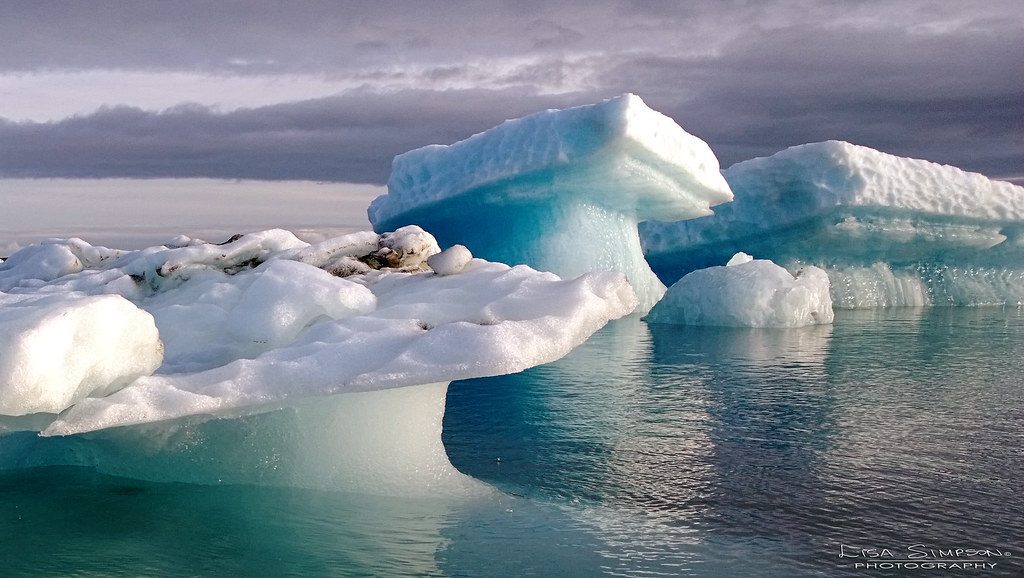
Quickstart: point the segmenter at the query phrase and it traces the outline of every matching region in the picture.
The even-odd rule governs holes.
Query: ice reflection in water
[[[517,376],[452,385],[446,419],[446,444],[456,467],[510,491],[554,500],[599,537],[606,571],[631,575],[697,574],[826,575],[857,572],[838,559],[839,545],[904,548],[914,543],[970,544],[1011,549],[1022,533],[1024,510],[1015,496],[1024,467],[1018,431],[1024,423],[1021,360],[1024,356],[1024,315],[1017,309],[901,309],[840,313],[835,326],[783,330],[750,330],[648,326],[634,320],[618,323],[560,362]],[[1004,559],[1003,570],[1020,570]]]

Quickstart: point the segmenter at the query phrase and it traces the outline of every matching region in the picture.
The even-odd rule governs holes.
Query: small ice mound
[[[473,258],[472,254],[464,245],[455,245],[442,252],[432,256],[427,259],[428,266],[438,275],[451,275],[460,273]]]
[[[295,261],[276,260],[265,263],[248,274],[256,278],[243,290],[239,301],[228,313],[226,321],[228,331],[234,336],[270,348],[282,346],[295,340],[299,333],[321,316],[336,320],[371,312],[376,306],[376,298],[369,289],[352,281],[334,276],[327,272]]]
[[[0,415],[18,416],[36,413],[58,413],[87,397],[109,395],[139,377],[153,373],[162,362],[163,348],[152,316],[120,296],[108,295],[83,297],[64,294],[40,297],[0,294]]]
[[[832,280],[835,307],[855,307],[879,305],[948,305],[1015,304],[1024,300],[1024,188],[952,167],[917,159],[904,158],[844,142],[830,141],[794,146],[769,157],[748,160],[729,167],[723,172],[736,196],[733,202],[717,208],[714,216],[670,223],[650,221],[639,225],[645,256],[661,279],[669,284],[691,271],[721,263],[741,248],[780,263],[799,261],[825,268]],[[869,293],[858,296],[861,287]]]
[[[754,260],[752,256],[742,252],[738,252],[727,262],[726,266],[733,266],[742,264],[750,262]]]
[[[95,247],[78,238],[66,239],[51,239],[39,244],[27,246],[17,251],[4,261],[0,261],[0,291],[7,291],[25,280],[40,282],[48,282],[83,270],[118,256],[122,252],[100,247]]]
[[[643,259],[636,224],[650,218],[687,219],[711,214],[710,207],[731,200],[732,194],[720,172],[718,160],[705,142],[685,131],[670,118],[649,108],[639,97],[629,94],[598,103],[562,110],[550,110],[512,120],[452,145],[431,145],[395,157],[387,193],[375,199],[368,209],[369,220],[379,232],[415,222],[429,229],[443,245],[463,244],[479,258],[512,264],[523,264],[571,278],[595,269],[624,272],[638,294],[640,311],[646,312],[666,290]]]
[[[380,238],[378,251],[372,255],[385,261],[388,267],[406,269],[421,268],[429,257],[441,251],[434,236],[415,225],[408,225],[391,232],[383,233]]]
[[[833,314],[828,275],[820,268],[808,266],[798,270],[795,276],[771,261],[755,259],[744,253],[737,253],[726,266],[718,266],[691,272],[669,288],[665,296],[645,318],[647,322],[686,325],[742,327],[798,327],[833,322]]]

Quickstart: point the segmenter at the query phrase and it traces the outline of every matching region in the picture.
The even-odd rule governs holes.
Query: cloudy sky
[[[585,103],[632,91],[710,144],[724,166],[805,142],[840,138],[886,151],[952,164],[999,178],[1024,177],[1024,13],[1019,0],[669,1],[345,2],[226,1],[195,2],[3,0],[0,13],[0,178],[209,178],[384,183],[393,155],[426,144],[451,142],[535,110]]]

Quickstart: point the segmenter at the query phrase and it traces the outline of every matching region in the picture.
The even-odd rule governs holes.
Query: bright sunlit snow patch
[[[367,213],[376,230],[386,230],[407,224],[419,224],[431,230],[444,245],[460,243],[484,258],[509,263],[523,263],[567,277],[594,270],[623,271],[637,291],[642,312],[648,310],[666,290],[643,259],[635,224],[639,221],[654,218],[687,219],[710,214],[710,207],[733,198],[715,157],[706,143],[683,130],[672,119],[647,107],[639,97],[629,94],[600,103],[562,110],[550,110],[507,122],[450,146],[432,145],[396,156],[386,194],[375,199]]]
[[[795,275],[768,260],[756,260],[744,253],[738,253],[724,266],[718,266],[691,272],[669,288],[665,296],[645,318],[648,322],[691,325],[747,327],[796,327],[819,324],[827,324],[833,321],[832,301],[829,295],[829,278],[823,270],[812,266],[799,269]]]
[[[66,293],[19,295],[0,294],[0,415],[17,416],[35,413],[58,413],[86,397],[107,395],[143,375],[149,375],[161,364],[163,349],[152,316],[121,297],[113,295],[81,296]]]
[[[903,158],[843,142],[833,141],[795,146],[770,157],[741,162],[723,172],[736,195],[735,202],[717,208],[715,216],[673,223],[649,222],[640,225],[644,251],[653,269],[668,282],[694,270],[722,262],[737,251],[746,250],[785,265],[798,262],[823,266],[832,279],[832,294],[836,307],[962,304],[968,305],[1018,303],[1024,300],[1024,188],[928,161]]]

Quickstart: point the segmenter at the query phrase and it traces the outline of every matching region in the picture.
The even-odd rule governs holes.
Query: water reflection
[[[1024,422],[1024,372],[1024,312],[1019,309],[987,308],[938,308],[845,313],[829,352],[826,376],[840,394],[835,438],[838,443],[826,454],[822,483],[833,509],[831,522],[812,529],[822,549],[837,551],[839,543],[858,545],[891,544],[901,548],[917,543],[946,545],[958,543],[1012,549],[1024,532],[1024,509],[1017,497],[1024,468],[1019,432]],[[1006,576],[1022,570],[1019,559],[1002,564]]]
[[[828,442],[829,405],[824,370],[830,326],[778,331],[650,326],[633,319],[612,325],[564,360],[514,376],[453,384],[445,426],[446,444],[456,466],[512,492],[559,498],[576,510],[578,523],[595,529],[602,541],[607,571],[691,573],[709,570],[710,551],[745,549],[741,539],[761,536],[749,518],[760,514],[741,505],[762,501],[806,477],[813,477],[817,454]],[[516,407],[515,414],[476,430],[475,426],[497,407]],[[483,445],[498,454],[490,460],[463,460]],[[718,569],[735,568],[738,558],[716,560]],[[708,528],[732,534],[723,540],[700,532]],[[463,440],[472,440],[473,448],[463,445]]]
[[[1001,548],[1015,553],[986,575],[1024,576],[1018,545],[1024,530],[1024,505],[1019,498],[1024,471],[1021,433],[1024,429],[1024,309],[936,309],[839,312],[834,326],[780,331],[652,327],[634,319],[612,324],[564,360],[516,376],[454,383],[449,390],[443,437],[453,465],[508,492],[469,499],[401,499],[284,488],[149,483],[102,476],[91,469],[71,467],[0,471],[0,553],[5,575],[80,574],[369,575],[577,575],[864,576],[838,557],[839,546],[905,548],[913,544]],[[69,464],[86,448],[70,444],[59,448]]]
[[[1013,495],[1024,468],[1018,433],[1024,422],[1021,361],[1024,356],[1024,317],[1020,310],[935,308],[840,312],[834,326],[781,330],[755,330],[650,326],[631,319],[612,325],[562,361],[517,376],[452,384],[445,424],[445,443],[456,467],[510,491],[557,502],[599,538],[607,572],[637,575],[733,573],[834,575],[848,570],[838,558],[839,545],[971,544],[1009,547],[1020,534],[1024,511]]]
[[[85,468],[53,467],[16,472],[0,472],[0,495],[4,495],[1,522],[5,537],[0,543],[5,575],[197,575],[276,576],[370,574],[442,575],[436,564],[436,553],[444,544],[439,530],[460,514],[458,508],[442,501],[381,498],[286,488],[165,484],[110,477]]]

